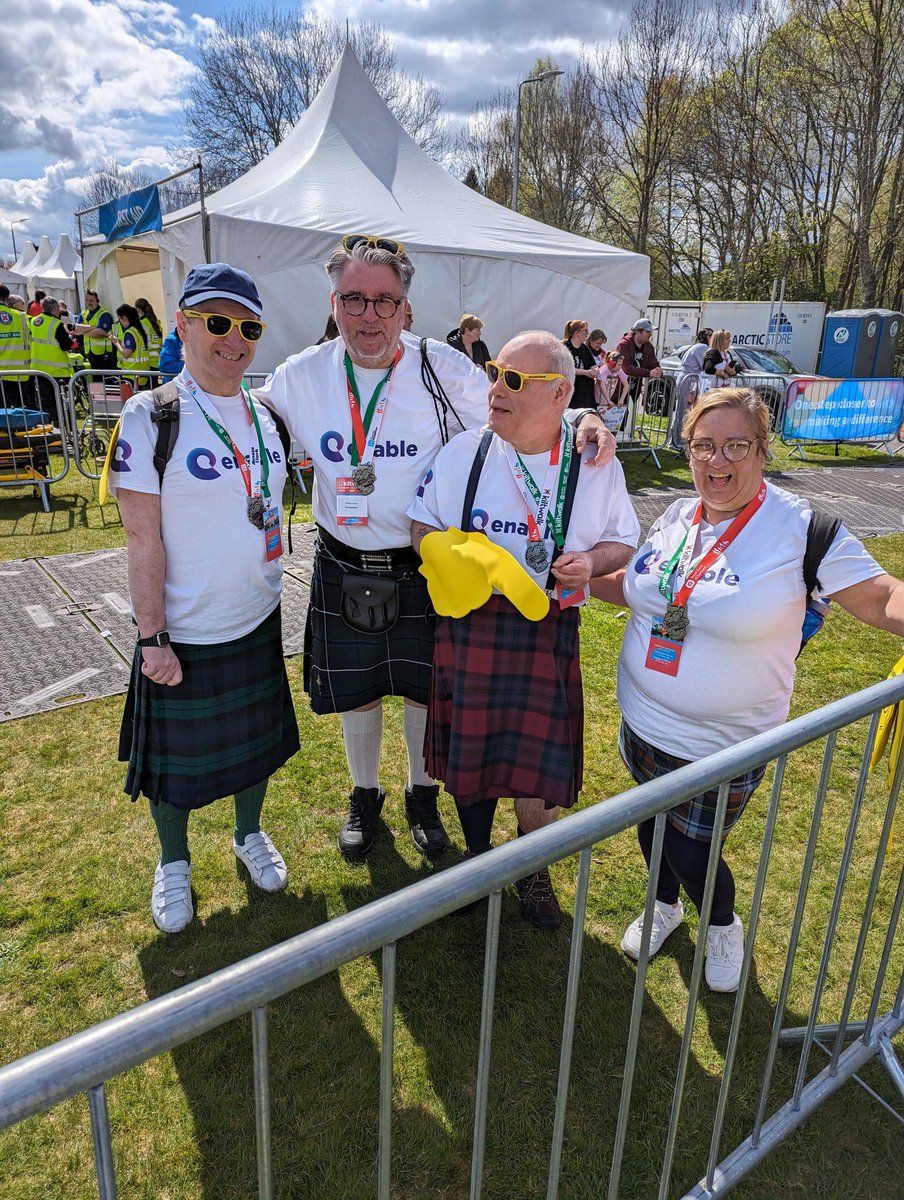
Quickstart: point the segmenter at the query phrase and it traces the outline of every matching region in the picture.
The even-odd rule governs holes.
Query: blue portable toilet
[[[896,349],[901,330],[904,314],[894,310],[880,309],[878,313],[880,318],[880,325],[872,372],[873,378],[888,378],[894,376],[894,362]]]
[[[851,309],[837,311],[827,314],[825,325],[820,363],[820,373],[832,378],[867,378],[872,376],[879,336],[881,318],[877,310]]]

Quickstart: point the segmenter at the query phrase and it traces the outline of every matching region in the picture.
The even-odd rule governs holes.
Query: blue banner
[[[836,442],[863,439],[875,440],[893,437],[904,421],[904,379],[798,379],[790,382],[782,430],[782,441]]]
[[[98,210],[99,230],[106,241],[115,241],[144,232],[163,229],[158,188],[155,184],[119,197],[100,206]]]

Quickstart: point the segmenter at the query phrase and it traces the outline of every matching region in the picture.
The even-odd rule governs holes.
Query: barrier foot
[[[885,1069],[902,1098],[904,1101],[904,1069],[897,1057],[888,1035],[883,1033],[878,1037],[877,1056],[879,1061]]]

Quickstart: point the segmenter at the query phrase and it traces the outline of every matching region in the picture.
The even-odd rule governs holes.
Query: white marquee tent
[[[41,274],[42,270],[52,259],[54,252],[53,244],[47,235],[42,235],[37,251],[24,266],[15,265],[13,270],[29,282],[35,279]]]
[[[396,122],[348,46],[318,96],[283,142],[244,176],[207,199],[211,259],[231,262],[251,272],[261,290],[268,327],[254,366],[268,368],[321,336],[328,313],[329,286],[322,267],[341,235],[352,232],[384,234],[402,241],[417,267],[410,295],[415,315],[414,331],[442,339],[464,311],[478,313],[485,322],[485,338],[494,352],[517,330],[539,326],[561,333],[565,320],[580,317],[607,330],[611,343],[645,310],[649,292],[649,258],[557,230],[502,207],[460,183],[427,156]],[[163,230],[126,244],[136,249],[158,247],[167,317],[171,323],[186,270],[204,259],[201,214],[197,205],[166,216]],[[93,241],[84,246],[85,270],[108,306],[121,285],[111,275],[123,244]]]
[[[16,262],[10,270],[11,273],[16,275],[21,282],[24,278],[24,271],[35,259],[38,254],[39,248],[35,243],[28,240],[20,253]]]

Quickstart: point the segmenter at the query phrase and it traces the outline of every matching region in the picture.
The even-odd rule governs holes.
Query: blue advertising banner
[[[119,197],[100,206],[98,210],[99,230],[104,239],[109,242],[144,232],[163,229],[158,188],[155,184]]]
[[[862,439],[884,439],[894,436],[904,420],[904,380],[897,378],[883,379],[794,379],[789,386],[781,436],[783,441],[835,442]]]

